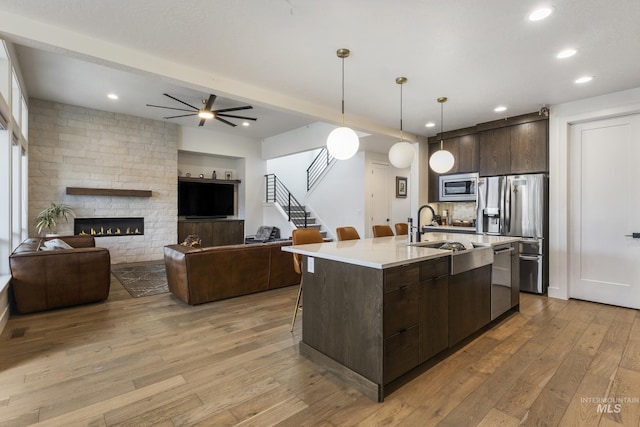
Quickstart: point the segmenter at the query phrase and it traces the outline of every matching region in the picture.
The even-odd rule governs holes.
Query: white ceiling
[[[351,56],[345,60],[345,119],[348,126],[376,135],[397,135],[400,121],[400,90],[394,79],[400,75],[409,78],[403,89],[403,130],[417,136],[430,136],[440,130],[440,107],[435,98],[448,96],[444,109],[445,131],[510,116],[537,111],[542,107],[640,86],[640,0],[530,0],[445,1],[431,0],[272,0],[266,1],[176,0],[0,0],[0,36],[19,45],[19,61],[30,96],[161,120],[167,112],[144,106],[148,103],[171,106],[176,104],[161,94],[167,92],[196,106],[210,92],[220,96],[215,105],[220,108],[250,104],[256,108],[245,112],[259,118],[250,128],[231,128],[219,122],[206,123],[205,127],[262,139],[318,120],[336,123],[340,122],[341,60],[336,57],[337,48],[350,48]],[[526,15],[540,4],[553,5],[554,13],[545,21],[529,22]],[[576,56],[561,61],[554,54],[567,47],[579,49]],[[583,74],[595,76],[591,82],[580,86],[572,82]],[[187,126],[197,125],[197,117],[171,120]],[[111,90],[121,96],[117,102],[108,101],[104,95]],[[500,115],[492,110],[499,104],[509,107]],[[438,124],[434,129],[424,128],[427,120]]]

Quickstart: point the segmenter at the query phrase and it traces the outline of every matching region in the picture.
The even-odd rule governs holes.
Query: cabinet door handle
[[[507,249],[502,249],[495,251],[494,250],[494,255],[497,255],[512,252],[516,249],[512,248],[505,248]]]
[[[399,334],[403,334],[403,333],[407,332],[408,329],[406,328],[402,328],[404,329],[400,329],[398,332]]]
[[[407,285],[404,285],[400,286],[399,290],[405,290],[409,287]]]
[[[635,232],[630,235],[625,235],[625,237],[631,237],[635,239],[636,239],[640,238],[640,233],[637,233]]]

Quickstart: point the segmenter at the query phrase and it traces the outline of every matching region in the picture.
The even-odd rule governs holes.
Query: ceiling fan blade
[[[258,118],[247,117],[243,116],[231,115],[223,113],[217,113],[218,116],[233,118],[251,120],[256,121],[257,119]]]
[[[180,111],[187,111],[189,112],[193,110],[191,110],[179,108],[170,107],[155,105],[150,104],[146,104],[146,106],[160,108],[175,110]]]
[[[197,113],[191,113],[193,114],[178,115],[174,116],[164,117],[164,119],[168,119],[184,117],[197,115]]]
[[[244,110],[254,108],[251,106],[245,106],[241,107],[229,108],[217,110],[212,111],[215,113],[227,112],[234,111]]]
[[[202,118],[204,119],[201,119],[198,126],[204,126],[204,125],[206,121],[206,119]]]
[[[166,93],[162,94],[174,100],[190,107],[195,110],[199,110],[199,109],[189,104],[174,97]]]
[[[208,99],[204,108],[206,110],[211,111],[213,104],[216,98],[216,95],[212,94],[211,93]]]
[[[236,127],[237,125],[219,117],[217,115],[213,118],[233,127]]]

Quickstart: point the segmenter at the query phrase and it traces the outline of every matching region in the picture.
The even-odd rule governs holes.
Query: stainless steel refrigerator
[[[546,293],[548,284],[548,263],[547,259],[548,245],[548,178],[547,174],[531,174],[489,177],[482,177],[478,179],[477,229],[479,233],[509,236],[518,236],[523,238],[519,246],[520,290],[540,294]]]

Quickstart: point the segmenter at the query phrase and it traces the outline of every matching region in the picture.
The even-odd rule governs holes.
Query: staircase
[[[326,237],[326,231],[321,230],[321,224],[316,224],[316,218],[312,216],[310,212],[308,212],[304,206],[281,206],[285,212],[289,212],[290,218],[289,220],[298,228],[315,228],[319,230],[324,237]]]
[[[266,202],[278,204],[283,210],[287,216],[289,221],[297,228],[315,228],[319,230],[324,238],[326,238],[326,231],[322,230],[321,224],[316,223],[316,219],[306,210],[305,206],[301,205],[282,182],[278,178],[275,174],[265,174],[266,186]]]

